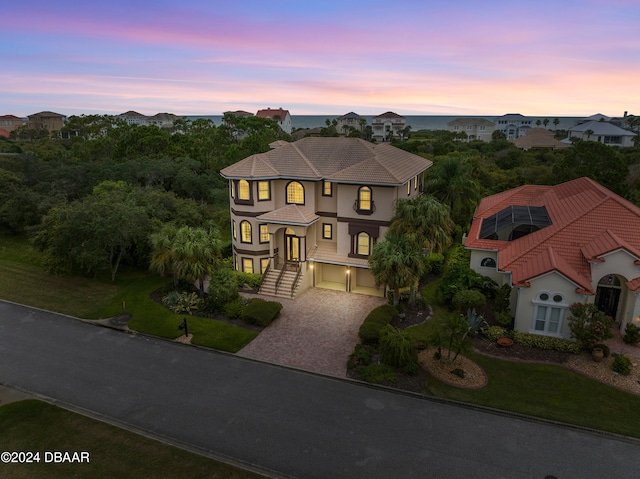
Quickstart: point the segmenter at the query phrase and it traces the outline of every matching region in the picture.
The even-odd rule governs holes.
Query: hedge
[[[247,303],[242,312],[241,319],[248,323],[264,327],[268,326],[271,322],[277,318],[282,308],[282,304],[274,301],[268,301],[258,298],[253,298]]]
[[[566,340],[559,338],[534,334],[515,331],[508,332],[506,329],[499,326],[492,326],[483,331],[484,336],[491,341],[495,341],[501,337],[510,337],[516,343],[525,346],[535,347],[540,349],[553,350],[576,354],[581,351],[579,344],[573,341]]]
[[[391,305],[386,304],[373,309],[364,320],[359,329],[359,336],[364,344],[377,344],[379,340],[381,330],[397,316],[398,312],[396,308]]]

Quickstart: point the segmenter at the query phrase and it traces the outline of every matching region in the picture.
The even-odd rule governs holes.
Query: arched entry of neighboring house
[[[596,294],[595,303],[596,306],[607,315],[616,320],[622,289],[622,284],[619,277],[613,273],[605,276],[599,281]]]

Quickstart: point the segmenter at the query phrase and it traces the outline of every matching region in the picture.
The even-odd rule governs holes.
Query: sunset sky
[[[365,116],[391,110],[404,115],[499,115],[516,112],[533,116],[567,116],[640,114],[640,0],[493,0],[482,2],[475,0],[334,1],[228,0],[111,0],[107,2],[33,0],[4,2],[0,10],[0,114],[24,116],[46,109],[62,114],[119,113],[132,109],[148,115],[166,111],[180,115],[218,115],[225,111],[283,107],[295,115],[358,113]]]

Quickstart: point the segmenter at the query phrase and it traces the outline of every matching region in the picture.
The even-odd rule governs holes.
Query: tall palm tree
[[[425,183],[425,191],[435,197],[449,207],[451,216],[454,222],[462,226],[466,225],[470,222],[472,214],[477,202],[480,198],[480,188],[477,182],[472,177],[472,165],[465,159],[450,157],[446,157],[436,161],[433,166],[427,172],[427,177]]]
[[[163,275],[171,273],[173,276],[174,287],[177,283],[177,276],[174,267],[173,245],[177,232],[177,228],[172,224],[165,224],[159,231],[151,234],[150,239],[152,254],[150,265],[150,270],[159,274]]]
[[[393,290],[393,305],[398,306],[400,295],[400,288],[415,285],[424,271],[424,263],[422,253],[410,239],[403,235],[388,230],[384,240],[374,245],[369,260],[370,267],[378,285],[386,285]]]

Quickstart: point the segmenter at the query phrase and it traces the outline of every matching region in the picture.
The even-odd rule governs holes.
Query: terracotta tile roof
[[[590,179],[582,178],[555,186],[543,186],[527,185],[483,199],[476,211],[466,244],[466,248],[498,251],[498,269],[512,272],[514,283],[525,286],[530,279],[554,270],[573,281],[581,289],[593,294],[590,262],[607,260],[603,256],[617,250],[625,250],[637,260],[640,256],[640,208],[627,201]],[[513,241],[497,241],[478,238],[482,220],[511,205],[545,206],[553,224]]]
[[[404,116],[402,116],[393,112],[389,111],[382,114],[375,116],[374,118],[380,119],[383,118],[396,118],[396,119],[400,118],[404,118]]]
[[[268,108],[270,109],[265,109],[259,110],[256,114],[257,117],[262,118],[268,118],[273,119],[274,116],[279,116],[280,120],[284,120],[287,115],[289,115],[289,111],[281,108],[277,109],[272,109]]]
[[[0,129],[0,136],[7,138],[11,137],[10,136],[10,132],[4,129]]]
[[[255,218],[260,222],[298,225],[309,225],[319,220],[320,217],[303,206],[295,204],[292,204],[260,215]]]
[[[527,149],[532,148],[566,148],[571,146],[570,144],[564,143],[554,137],[554,132],[543,128],[532,128],[527,132],[526,136],[517,138],[512,142],[519,148]]]
[[[431,166],[431,161],[386,144],[377,145],[355,138],[307,137],[292,143],[284,144],[268,152],[251,156],[220,171],[225,178],[282,178],[320,180],[325,179],[343,183],[401,185]]]

